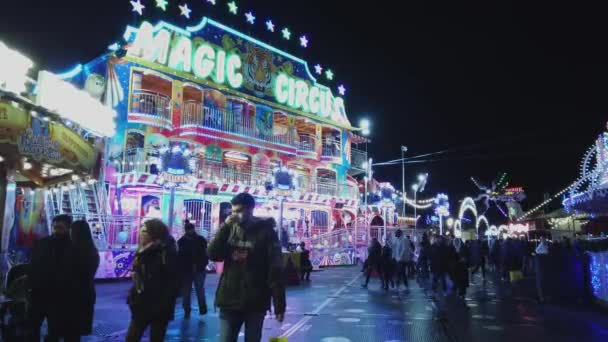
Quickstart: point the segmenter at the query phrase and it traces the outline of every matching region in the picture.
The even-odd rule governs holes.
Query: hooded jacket
[[[283,279],[283,264],[281,248],[275,229],[275,220],[253,217],[247,228],[243,228],[237,223],[227,223],[222,226],[209,246],[208,251],[210,259],[217,262],[224,262],[223,272],[220,279],[216,295],[215,305],[221,309],[245,312],[264,312],[269,310],[272,298],[275,314],[281,314],[285,312],[285,289]]]

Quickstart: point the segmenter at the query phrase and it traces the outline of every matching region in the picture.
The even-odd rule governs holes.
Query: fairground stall
[[[141,221],[151,217],[161,218],[169,224],[175,236],[180,237],[185,219],[193,223],[202,235],[211,237],[230,213],[230,199],[239,192],[248,192],[257,199],[256,215],[274,217],[278,223],[281,240],[285,246],[329,233],[334,229],[350,225],[354,220],[359,203],[357,183],[348,173],[351,163],[351,141],[354,129],[347,118],[343,100],[318,81],[305,61],[207,18],[203,18],[197,26],[179,27],[163,22],[154,23],[144,22],[138,27],[126,27],[123,46],[114,47],[115,52],[100,57],[65,74],[66,79],[85,89],[116,109],[118,117],[117,133],[107,142],[105,172],[109,211],[98,219],[103,222],[102,261],[97,277],[108,278],[125,276],[130,266]]]
[[[583,158],[581,165],[581,174],[578,180],[570,187],[567,198],[563,202],[564,208],[573,215],[587,214],[594,218],[608,217],[608,132],[603,132],[589,148]],[[608,240],[605,236],[608,228],[601,223],[596,231],[598,236],[591,238],[582,245],[590,257],[589,266],[590,288],[595,298],[601,301],[604,305],[608,305]]]
[[[61,212],[72,213],[76,219],[85,217],[86,213],[95,213],[101,211],[98,191],[101,151],[103,147],[103,137],[113,135],[115,126],[113,110],[103,105],[88,94],[63,81],[55,75],[46,71],[35,72],[31,60],[0,42],[0,214],[2,243],[3,271],[15,264],[28,262],[30,249],[34,241],[49,234],[51,217]],[[92,220],[91,224],[97,236],[104,236],[99,221]]]

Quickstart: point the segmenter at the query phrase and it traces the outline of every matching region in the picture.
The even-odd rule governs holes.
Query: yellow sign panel
[[[97,157],[97,152],[93,146],[77,134],[66,127],[59,124],[53,123],[50,128],[50,135],[52,140],[57,142],[59,146],[59,152],[67,163],[74,165],[79,165],[86,169],[92,169],[95,165]]]
[[[0,142],[16,144],[19,137],[28,126],[29,128],[29,115],[22,109],[14,106],[8,103],[0,102]]]
[[[96,164],[99,151],[90,143],[68,127],[56,122],[48,122],[30,115],[27,111],[4,102],[0,102],[0,143],[12,145],[17,145],[17,151],[20,155],[64,167],[92,170]]]

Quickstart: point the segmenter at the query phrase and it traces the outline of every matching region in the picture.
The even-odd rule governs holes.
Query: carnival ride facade
[[[604,216],[608,215],[608,132],[603,132],[589,148],[583,157],[580,168],[580,176],[576,182],[569,187],[569,196],[562,202],[566,209],[575,213],[585,213],[593,215]]]
[[[106,146],[105,175],[108,211],[97,216],[105,233],[99,241],[103,262],[97,277],[121,277],[127,274],[142,221],[151,218],[160,218],[169,223],[175,237],[181,235],[185,219],[191,221],[202,235],[211,237],[230,213],[230,199],[239,192],[248,192],[256,198],[255,215],[274,217],[291,242],[308,240],[354,223],[359,203],[359,193],[356,181],[350,176],[352,143],[359,141],[346,115],[342,98],[334,96],[329,88],[317,83],[305,61],[205,17],[198,25],[181,29],[161,21],[156,26],[144,21],[139,28],[128,27],[123,38],[127,41],[124,52],[105,55],[67,74],[65,78],[95,94],[118,111],[117,131]]]
[[[579,178],[569,187],[568,196],[563,202],[564,208],[574,215],[587,215],[593,217],[604,217],[608,216],[608,132],[603,132],[596,140],[594,145],[591,146],[584,155],[581,165],[581,173]],[[606,303],[608,302],[608,251],[603,250],[599,251],[589,251],[589,275],[591,288],[594,297]],[[597,239],[604,240],[605,236]]]

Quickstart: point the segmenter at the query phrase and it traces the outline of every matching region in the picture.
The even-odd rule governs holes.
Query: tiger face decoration
[[[271,91],[273,62],[273,54],[267,50],[257,47],[251,44],[247,44],[246,48],[246,52],[244,60],[244,66],[246,85],[247,88],[254,92],[255,95],[259,97],[264,97]]]

